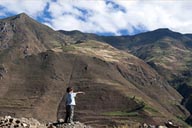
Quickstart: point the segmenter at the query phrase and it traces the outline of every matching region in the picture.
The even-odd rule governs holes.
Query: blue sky
[[[192,33],[192,5],[192,0],[0,0],[0,19],[10,16],[18,14],[24,12],[33,18],[44,24],[49,26],[55,30],[79,30],[83,32],[92,33],[96,33],[102,35],[133,35],[142,32],[154,30],[160,28],[168,28],[174,31],[185,33]]]

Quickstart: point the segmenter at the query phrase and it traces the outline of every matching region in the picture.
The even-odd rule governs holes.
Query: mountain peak
[[[172,31],[168,28],[158,28],[160,29],[156,29],[155,31]]]
[[[15,16],[9,17],[0,21],[0,29],[1,27],[0,36],[0,46],[1,44],[6,45],[8,45],[7,40],[9,41],[9,47],[13,46],[15,42],[15,41],[20,42],[18,45],[18,47],[23,47],[20,45],[29,45],[30,43],[30,48],[33,49],[31,52],[39,52],[43,51],[47,48],[52,48],[53,46],[53,42],[59,45],[64,42],[64,37],[58,37],[54,30],[53,30],[47,26],[38,22],[26,14],[24,13],[22,13]],[[38,50],[37,51],[33,50],[36,49],[38,46]]]
[[[22,20],[31,19],[33,18],[29,17],[26,13],[21,13],[17,15],[12,17],[12,19],[21,19]]]
[[[175,32],[167,28],[161,28],[151,31],[143,33],[136,35],[135,34],[135,38],[136,36],[138,37],[139,35],[140,39],[142,37],[144,39],[148,39],[146,40],[150,39],[151,41],[149,42],[152,42],[158,39],[164,38],[165,37],[169,37],[173,38],[178,39],[183,36],[181,35],[183,34],[176,32]]]
[[[15,15],[1,20],[7,21],[12,20],[21,20],[26,21],[24,20],[28,19],[32,20],[32,18],[25,13],[21,13],[17,15]]]
[[[160,33],[165,33],[163,34],[172,33],[177,33],[167,28],[160,28],[158,29],[157,29],[151,32]]]
[[[24,13],[21,13],[15,16],[24,17],[28,17],[29,19],[29,16],[27,14],[23,12]]]

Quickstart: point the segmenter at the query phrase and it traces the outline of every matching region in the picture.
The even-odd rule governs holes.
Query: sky
[[[151,31],[160,28],[168,28],[173,31],[176,31],[182,33],[192,33],[192,0],[0,0],[0,19],[19,14],[24,12],[25,13],[34,19],[56,30],[67,30],[65,31],[77,30],[88,33],[95,33],[101,35],[134,35],[142,32]]]

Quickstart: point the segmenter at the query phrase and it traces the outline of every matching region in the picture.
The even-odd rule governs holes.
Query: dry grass
[[[88,41],[84,43],[74,45],[75,49],[79,52],[86,55],[93,56],[100,58],[101,58],[106,61],[111,62],[120,62],[124,59],[131,57],[133,57],[133,56],[126,53],[122,51],[120,51],[107,44],[102,43],[97,41],[89,40],[91,41]]]

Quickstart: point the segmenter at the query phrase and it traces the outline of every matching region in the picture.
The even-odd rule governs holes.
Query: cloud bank
[[[145,31],[152,30],[160,28],[166,28],[183,33],[192,33],[192,18],[190,14],[192,13],[192,1],[186,0],[179,1],[171,0],[166,1],[140,0],[24,0],[10,0],[12,1],[4,0],[0,0],[0,17],[8,16],[11,14],[16,14],[24,12],[43,23],[51,27],[56,30],[79,30],[85,32],[110,35],[134,34]]]

